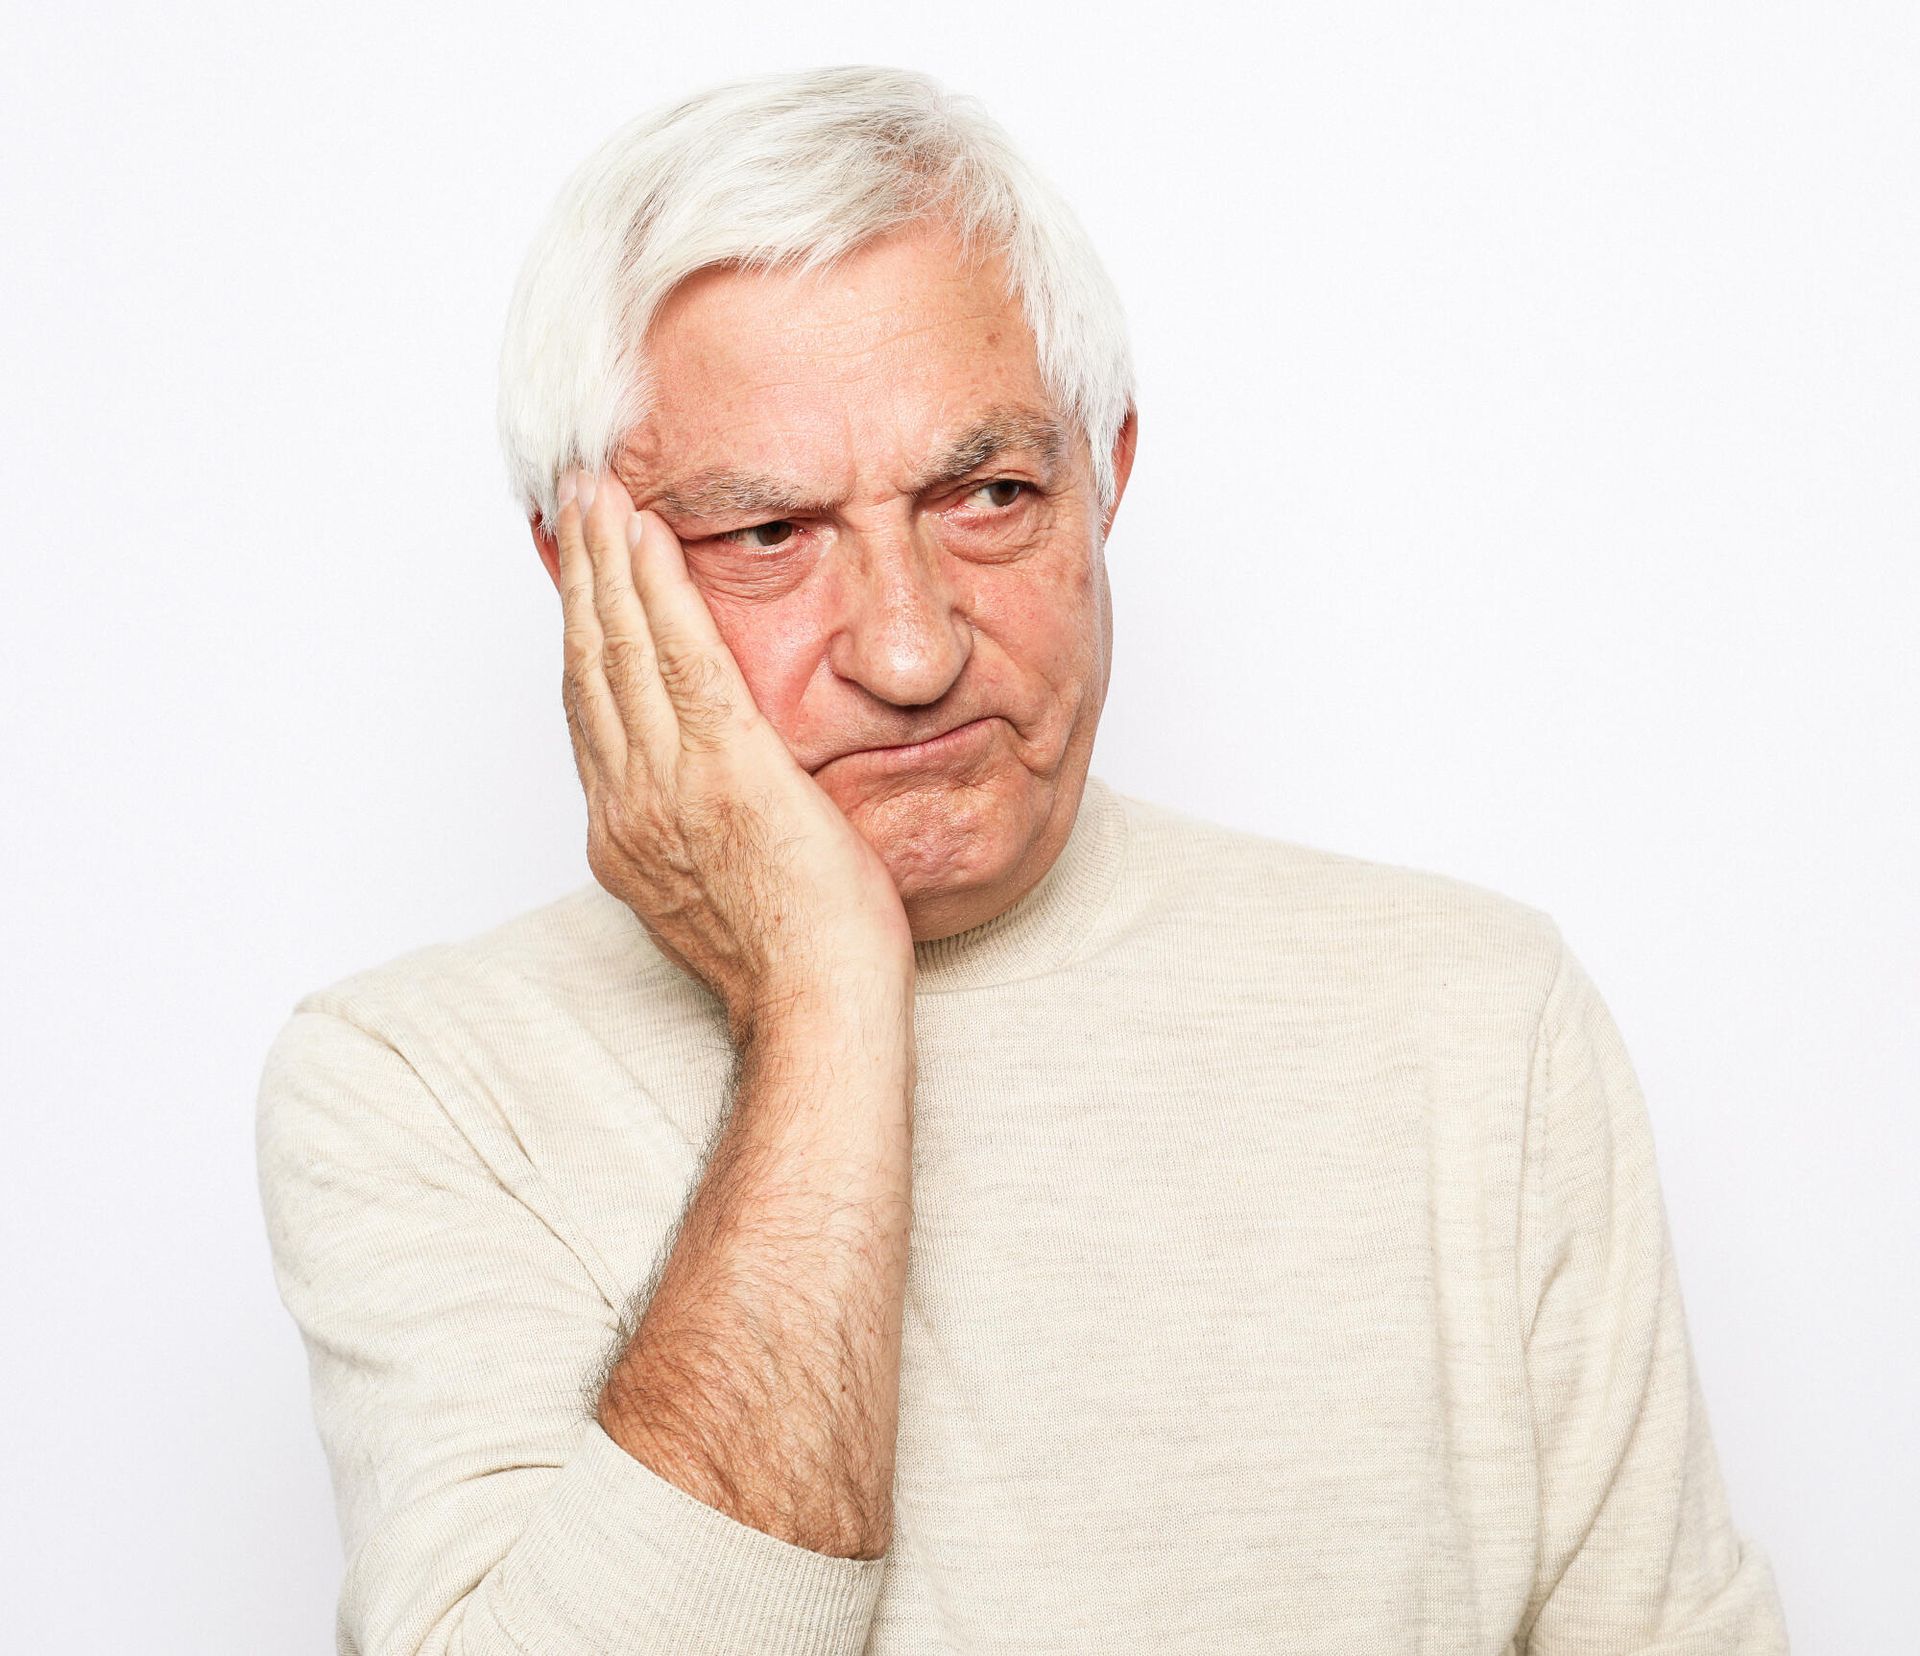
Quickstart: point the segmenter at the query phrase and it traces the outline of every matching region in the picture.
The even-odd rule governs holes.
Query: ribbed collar
[[[1089,773],[1070,836],[1040,881],[1007,909],[972,928],[949,937],[915,943],[917,995],[979,988],[1036,976],[1065,963],[1110,895],[1120,870],[1126,839],[1126,809],[1112,787]]]

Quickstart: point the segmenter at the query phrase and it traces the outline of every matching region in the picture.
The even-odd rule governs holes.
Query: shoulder
[[[509,1014],[516,1004],[529,1015],[538,1007],[576,1006],[613,981],[668,980],[678,975],[653,945],[629,910],[591,880],[543,903],[465,935],[427,942],[305,990],[292,1004],[291,1013],[328,1013],[382,1034],[386,1026],[457,1015]]]
[[[261,1142],[309,1146],[320,1132],[340,1140],[431,1141],[452,1155],[472,1144],[504,1166],[513,1161],[516,1106],[526,1099],[566,1097],[568,1075],[605,1061],[608,1046],[676,1020],[695,1023],[702,1013],[696,987],[657,951],[631,912],[593,882],[469,934],[423,944],[312,987],[292,999],[263,1059],[258,1105]]]
[[[336,1100],[335,1114],[378,1096],[391,1116],[443,1132],[442,1116],[456,1120],[460,1134],[510,1162],[529,1100],[565,1100],[580,1075],[604,1065],[612,1077],[633,1046],[664,1046],[679,1054],[703,1050],[714,1018],[707,991],[666,960],[627,907],[591,881],[466,935],[425,943],[309,988],[292,999],[264,1059],[260,1114],[299,1121],[322,1096]]]
[[[1517,999],[1538,1008],[1559,972],[1566,945],[1553,915],[1519,896],[1442,871],[1396,863],[1207,820],[1173,806],[1124,795],[1133,879],[1175,921],[1287,961],[1383,985],[1419,978],[1453,991],[1484,992],[1511,1005]]]

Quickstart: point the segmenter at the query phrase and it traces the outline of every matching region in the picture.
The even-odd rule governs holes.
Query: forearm
[[[737,1520],[814,1551],[855,1558],[879,1558],[890,1540],[901,1321],[910,1212],[910,1149],[913,1060],[911,985],[903,982],[849,997],[797,1000],[741,1038],[732,1108],[635,1331],[612,1365],[596,1411],[606,1433],[657,1474]]]

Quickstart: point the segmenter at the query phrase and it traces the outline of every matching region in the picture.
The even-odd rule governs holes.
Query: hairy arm
[[[792,1003],[741,1041],[729,1114],[654,1279],[630,1313],[601,1390],[596,1417],[609,1436],[660,1476],[743,1523],[814,1551],[867,1560],[884,1555],[890,1535],[901,1321],[910,1210],[910,1137],[913,1055],[910,990]]]

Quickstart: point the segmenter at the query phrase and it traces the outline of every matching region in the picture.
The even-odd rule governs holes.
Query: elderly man
[[[618,133],[567,186],[521,277],[503,354],[502,423],[510,467],[563,611],[564,702],[587,805],[590,883],[478,936],[415,951],[302,998],[266,1059],[258,1124],[263,1189],[280,1289],[304,1336],[347,1549],[338,1648],[368,1656],[711,1652],[1784,1652],[1769,1561],[1732,1523],[1691,1356],[1644,1103],[1604,1002],[1546,913],[1460,881],[1239,832],[1119,794],[1088,771],[1111,660],[1105,541],[1127,485],[1137,433],[1122,312],[1076,221],[975,106],[902,71],[841,69],[741,82],[691,99]]]

